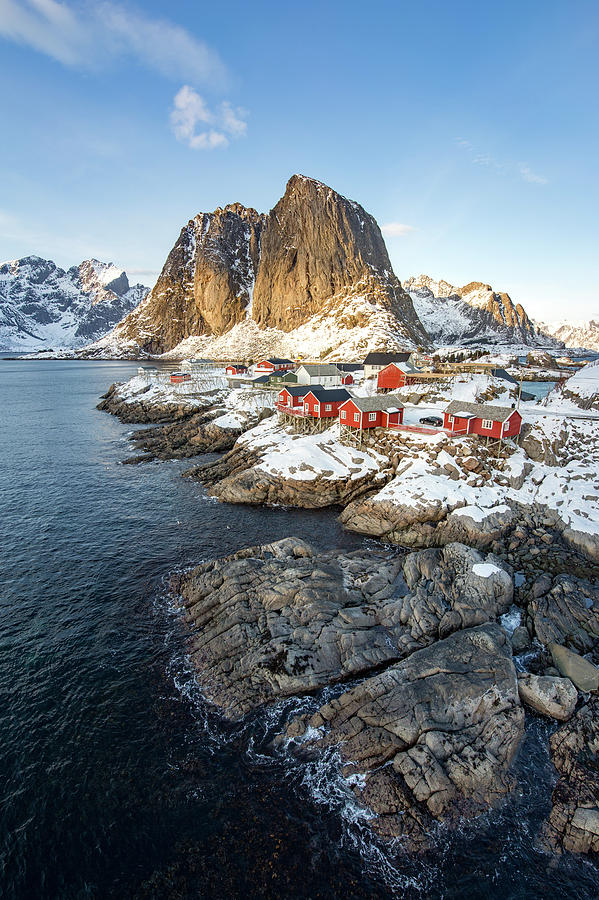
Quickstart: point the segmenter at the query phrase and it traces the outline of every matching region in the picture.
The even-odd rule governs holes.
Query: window
[[[491,430],[493,426],[493,421],[488,419],[484,419],[483,421],[482,419],[482,428],[486,430]]]
[[[354,416],[354,420],[355,422],[359,422],[360,420],[360,415],[359,413],[355,413]]]
[[[454,416],[453,415],[449,415],[448,418],[448,422],[449,424],[453,424],[454,420]]]
[[[372,421],[370,422],[376,421],[377,415],[377,413],[375,412],[370,412],[369,415],[369,421]]]
[[[309,404],[308,402],[304,402],[304,411],[307,412],[309,411]]]
[[[326,412],[330,412],[332,409],[332,405],[330,404],[325,404],[325,410]]]
[[[320,404],[316,403],[315,405],[314,403],[314,411],[317,415],[320,411]]]
[[[346,418],[346,411],[344,410],[342,410],[340,416],[341,414],[341,419],[345,420]]]

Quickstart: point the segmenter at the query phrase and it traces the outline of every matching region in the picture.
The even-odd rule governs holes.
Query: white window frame
[[[354,422],[360,422],[360,413],[354,413]]]
[[[309,403],[306,401],[304,401],[303,405],[305,413],[309,411]]]
[[[325,404],[325,412],[329,412],[332,411],[332,404],[328,403],[329,404]]]
[[[454,416],[453,415],[449,415],[448,418],[448,422],[449,424],[453,424],[454,420]]]
[[[375,412],[370,412],[368,417],[370,422],[372,422],[376,421],[377,415],[377,413]]]
[[[493,420],[485,419],[482,420],[481,428],[484,430],[492,430],[493,426]]]
[[[314,404],[314,412],[317,414],[321,413],[320,412],[320,405],[321,404],[318,403]]]
[[[346,418],[346,411],[342,409],[340,415],[341,419],[345,420]]]

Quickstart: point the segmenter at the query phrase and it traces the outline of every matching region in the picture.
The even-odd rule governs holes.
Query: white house
[[[329,364],[302,364],[296,371],[298,385],[321,385],[325,387],[339,386],[343,384],[346,374],[339,371],[335,365]]]

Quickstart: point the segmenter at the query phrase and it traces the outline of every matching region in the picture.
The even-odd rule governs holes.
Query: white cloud
[[[413,226],[397,222],[392,222],[381,225],[381,230],[383,234],[389,237],[400,237],[416,230]]]
[[[519,171],[522,178],[528,182],[544,185],[548,183],[548,179],[547,178],[532,171],[528,165],[521,163],[519,166]]]
[[[183,28],[166,20],[151,18],[144,13],[109,2],[95,2],[79,8],[57,0],[0,0],[0,35],[15,42],[27,45],[65,65],[81,68],[98,68],[112,60],[124,57],[134,58],[137,62],[166,76],[178,79],[223,86],[228,78],[226,68],[218,54]]]
[[[170,115],[171,125],[176,138],[193,149],[212,149],[228,146],[230,138],[238,138],[246,135],[247,125],[244,117],[248,114],[244,109],[232,107],[227,101],[220,104],[215,111],[210,109],[203,98],[190,85],[184,85],[175,95],[173,108]]]
[[[536,173],[525,163],[518,163],[517,165],[509,161],[500,161],[490,154],[485,152],[481,152],[468,140],[461,138],[456,138],[455,143],[469,155],[473,164],[487,168],[499,174],[506,174],[517,175],[527,182],[543,185],[548,184],[548,179],[543,176]]]

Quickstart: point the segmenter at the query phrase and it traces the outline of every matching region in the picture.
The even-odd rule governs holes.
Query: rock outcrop
[[[518,681],[519,694],[522,702],[529,707],[542,715],[562,721],[568,720],[575,710],[579,694],[570,679],[551,676],[539,676],[527,673],[519,674]]]
[[[477,575],[477,567],[484,559],[480,553],[460,545],[410,554],[404,559],[386,551],[318,554],[307,543],[291,537],[267,546],[249,548],[224,559],[202,564],[174,581],[173,586],[181,593],[193,634],[189,648],[204,693],[230,719],[238,718],[257,706],[286,696],[311,692],[318,688],[364,674],[409,655],[457,630],[492,620],[509,608],[513,597],[512,577],[501,567],[490,578]]]
[[[599,854],[599,698],[593,697],[571,720],[551,736],[550,743],[552,761],[560,776],[552,796],[552,810],[543,832],[543,841],[551,850]]]
[[[590,653],[594,661],[599,664],[599,589],[589,582],[569,575],[560,575],[555,578],[540,579],[533,588],[533,595],[529,601],[527,610],[529,623],[534,634],[543,645],[548,646],[553,643],[559,644],[581,654]]]
[[[489,624],[459,631],[366,680],[320,708],[314,715],[291,721],[286,736],[298,743],[299,752],[318,752],[333,746],[339,749],[344,775],[358,783],[354,790],[361,802],[376,814],[371,824],[382,836],[400,837],[409,849],[425,847],[435,819],[451,824],[464,816],[474,815],[497,802],[513,785],[510,768],[524,732],[524,714],[518,698],[517,680],[508,639],[498,625]]]
[[[143,352],[155,354],[167,352],[191,336],[221,336],[245,321],[252,321],[263,329],[272,328],[289,333],[325,310],[333,318],[338,311],[337,327],[349,328],[366,323],[376,311],[395,328],[395,341],[428,345],[427,335],[413,309],[412,302],[394,274],[377,222],[359,206],[314,179],[295,174],[287,184],[285,194],[267,216],[236,203],[195,217],[182,230],[156,284],[146,301],[117,327],[110,339],[116,344],[135,345]],[[348,296],[360,296],[363,310],[354,322],[346,321]],[[381,344],[393,335],[381,332]]]

